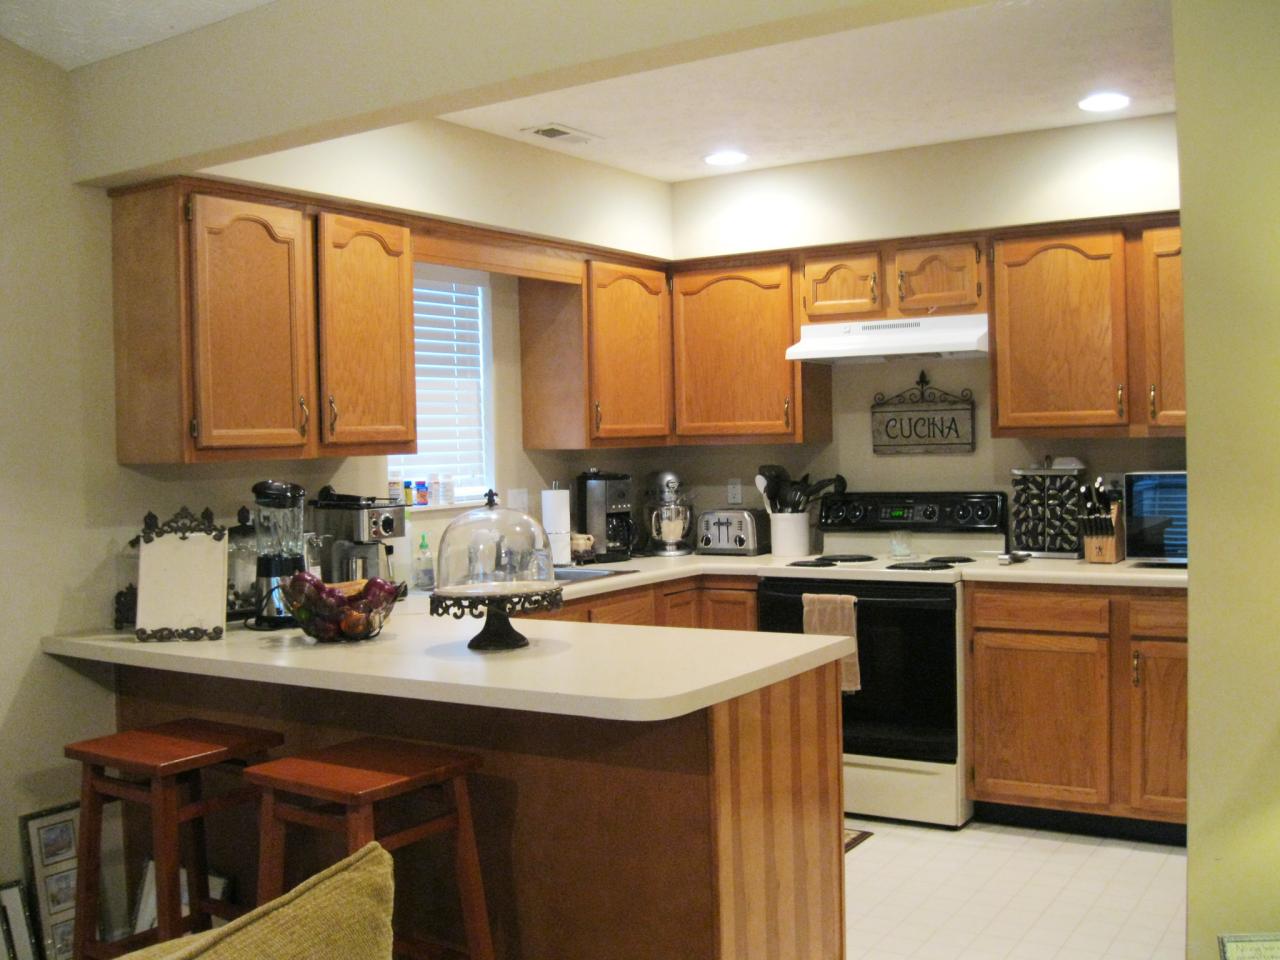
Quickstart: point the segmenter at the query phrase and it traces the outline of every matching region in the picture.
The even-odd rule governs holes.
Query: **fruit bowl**
[[[321,642],[349,642],[368,639],[377,635],[393,607],[401,586],[379,578],[327,584],[311,573],[301,572],[291,577],[282,587],[284,602],[300,628],[309,636]]]

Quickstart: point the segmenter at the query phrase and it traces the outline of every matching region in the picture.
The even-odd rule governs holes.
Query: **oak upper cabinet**
[[[843,256],[804,260],[802,306],[807,319],[816,320],[883,315],[881,258],[879,250],[869,250]]]
[[[192,377],[194,396],[193,440],[197,448],[272,448],[282,456],[297,455],[306,444],[314,407],[312,318],[308,292],[310,259],[303,215],[300,210],[214,196],[195,195],[190,198]]]
[[[670,299],[666,275],[659,271],[592,261],[587,267],[590,404],[589,408],[591,438],[665,438],[671,431],[672,375]]]
[[[1180,227],[1149,228],[1142,235],[1143,301],[1142,323],[1145,342],[1146,422],[1153,426],[1186,427],[1185,361]]]
[[[898,247],[894,257],[897,308],[904,313],[979,306],[981,297],[980,248],[975,242],[918,247]]]
[[[1187,805],[1187,609],[1185,597],[1134,600],[1130,603],[1128,659],[1129,804],[1137,815],[1176,820],[1185,820]]]
[[[320,392],[323,399],[323,441],[336,445],[410,443],[416,438],[413,309],[413,260],[409,228],[331,213],[319,214],[319,268]]]
[[[765,436],[781,439],[795,436],[798,414],[796,365],[785,359],[785,351],[793,342],[791,267],[785,263],[729,269],[695,270],[674,275],[675,428],[679,437],[718,437]]]
[[[1094,427],[1123,427],[1129,423],[1129,406],[1134,399],[1127,388],[1126,279],[1123,233],[1112,231],[997,241],[994,248],[995,428]]]
[[[975,588],[971,660],[973,799],[1104,812],[1110,800],[1109,651],[1107,601],[1034,592],[1011,593]]]

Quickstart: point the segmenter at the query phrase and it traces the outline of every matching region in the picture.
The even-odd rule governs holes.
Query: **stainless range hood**
[[[988,319],[986,313],[932,317],[902,318],[856,322],[818,322],[802,325],[800,340],[787,349],[785,356],[789,360],[829,362],[874,362],[906,357],[941,358],[968,358],[984,356],[988,351]]]

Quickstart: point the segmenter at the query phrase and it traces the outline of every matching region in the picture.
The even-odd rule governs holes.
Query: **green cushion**
[[[281,897],[221,927],[152,946],[126,955],[125,960],[323,960],[389,960],[392,954],[393,867],[391,855],[376,843],[370,843],[354,854],[309,879]]]

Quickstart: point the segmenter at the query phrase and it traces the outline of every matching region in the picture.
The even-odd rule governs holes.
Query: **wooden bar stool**
[[[200,771],[218,764],[264,758],[269,749],[283,744],[283,736],[273,731],[195,719],[182,719],[66,745],[65,756],[83,763],[73,955],[77,960],[115,957],[147,943],[171,939],[185,932],[180,889],[181,852],[180,827],[188,825],[191,841],[188,868],[191,927],[206,930],[213,915],[230,919],[238,913],[230,903],[209,897],[203,817],[211,813],[257,799],[258,791],[250,785],[213,798],[203,798]],[[98,940],[102,821],[103,806],[114,800],[130,801],[149,807],[156,883],[157,928],[114,943]],[[122,776],[107,776],[106,769],[117,770]],[[186,803],[181,799],[184,787],[189,794]]]
[[[260,905],[284,893],[285,823],[291,823],[343,835],[350,854],[374,839],[391,851],[450,830],[454,835],[455,873],[459,891],[466,938],[466,954],[474,960],[493,960],[493,949],[465,776],[482,762],[479,756],[411,741],[367,737],[246,768],[244,777],[262,788],[258,895]],[[374,803],[432,787],[439,787],[446,802],[446,812],[417,821],[400,830],[380,834],[375,826]],[[455,946],[434,941],[395,936],[396,954],[413,957],[438,957],[441,945],[456,952]],[[281,793],[307,798],[320,804],[304,805],[279,797]]]

